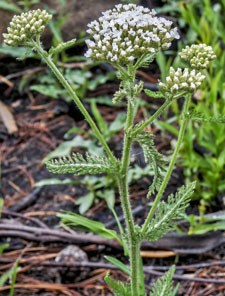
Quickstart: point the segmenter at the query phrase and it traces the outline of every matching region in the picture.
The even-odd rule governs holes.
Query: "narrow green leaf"
[[[2,287],[8,280],[11,276],[13,271],[12,269],[11,269],[7,271],[2,275],[0,277],[0,287]]]
[[[16,280],[18,268],[18,262],[17,260],[13,267],[11,279],[10,291],[10,295],[8,296],[14,296],[14,293]]]
[[[69,225],[69,226],[80,227],[85,231],[90,231],[98,235],[108,239],[113,239],[117,240],[120,244],[122,244],[121,240],[116,232],[116,231],[109,229],[106,228],[105,225],[100,222],[95,221],[71,212],[65,212],[67,213],[58,214],[57,216],[61,219],[63,223]]]
[[[91,102],[91,110],[94,117],[100,130],[103,134],[104,136],[107,132],[107,124],[103,117],[101,115],[96,105],[96,103],[94,99]]]
[[[2,198],[0,198],[0,219],[1,217],[1,216],[4,204],[4,199]]]
[[[13,3],[9,3],[9,2],[4,0],[0,0],[0,9],[1,9],[11,12],[16,13],[20,13],[22,12],[20,8],[15,4]]]
[[[5,244],[1,244],[0,247],[0,257],[4,251],[9,247],[9,244],[7,243],[3,243]]]
[[[125,273],[129,275],[130,275],[130,270],[128,266],[127,266],[119,260],[113,257],[109,256],[104,256],[104,258],[119,269]]]

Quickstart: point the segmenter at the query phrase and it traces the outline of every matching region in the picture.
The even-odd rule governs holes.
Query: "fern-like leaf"
[[[149,67],[149,64],[155,59],[156,53],[152,54],[143,55],[139,58],[134,66],[137,69],[141,67],[145,68]]]
[[[193,120],[203,122],[207,122],[205,123],[209,122],[210,124],[210,122],[217,123],[222,124],[220,123],[225,123],[225,115],[212,116],[208,116],[199,112],[193,111],[189,113],[188,117]]]
[[[144,153],[145,161],[147,162],[153,167],[154,171],[154,176],[152,184],[150,185],[149,190],[147,197],[148,197],[152,194],[157,190],[159,189],[165,174],[167,161],[162,154],[159,153],[154,145],[153,134],[152,134],[148,132],[142,132],[141,134],[137,135],[136,139],[142,148]]]
[[[155,216],[152,220],[147,231],[143,236],[150,241],[156,241],[166,233],[173,230],[176,225],[177,220],[181,219],[189,203],[195,187],[195,181],[186,186],[182,186],[179,190],[175,195],[173,194],[169,195],[167,202],[163,201],[159,203]]]
[[[111,163],[107,157],[101,156],[91,155],[87,153],[85,157],[82,154],[78,153],[73,153],[71,156],[48,160],[46,163],[47,168],[50,172],[59,174],[70,173],[75,174],[73,175],[94,174],[102,174],[104,173],[111,174],[115,173],[116,170],[118,170],[117,166]]]
[[[163,94],[159,91],[153,91],[148,89],[144,89],[145,94],[146,94],[150,97],[158,99],[158,98],[161,99],[165,97],[164,94]]]
[[[172,281],[175,270],[175,266],[172,266],[165,274],[156,281],[149,295],[150,296],[173,296],[174,294],[173,287],[173,283]]]
[[[130,296],[131,294],[131,289],[130,285],[125,284],[120,281],[116,281],[111,279],[109,274],[108,272],[104,279],[105,281],[112,290],[115,296]]]

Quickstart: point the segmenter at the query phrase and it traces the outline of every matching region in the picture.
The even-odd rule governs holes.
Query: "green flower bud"
[[[186,46],[179,54],[182,59],[190,63],[191,67],[197,69],[203,69],[208,67],[210,62],[216,58],[216,55],[215,55],[211,46],[207,46],[206,44],[195,44],[191,46]]]
[[[32,11],[27,12],[20,15],[14,16],[7,29],[8,33],[3,34],[4,39],[4,43],[11,46],[18,46],[23,45],[28,41],[29,41],[39,35],[43,32],[47,24],[52,17],[53,16],[49,14],[44,10],[37,9]]]
[[[166,81],[165,83],[161,82],[160,81],[158,86],[160,91],[165,94],[167,93],[171,94],[175,94],[181,92],[192,92],[196,90],[201,84],[205,77],[202,73],[198,72],[195,70],[190,70],[186,68],[183,70],[179,68],[175,71],[173,67],[171,67],[169,71],[169,75],[170,76],[166,77]]]

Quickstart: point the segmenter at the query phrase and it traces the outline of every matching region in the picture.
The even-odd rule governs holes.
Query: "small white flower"
[[[101,53],[101,59],[111,62],[117,62],[123,65],[124,64],[132,62],[142,55],[146,55],[150,53],[154,53],[161,49],[166,49],[170,46],[172,41],[179,38],[176,28],[172,28],[172,22],[167,20],[164,18],[155,16],[155,11],[139,6],[132,4],[123,5],[119,4],[112,9],[104,12],[100,18],[90,23],[87,31],[90,35],[90,39],[86,41],[88,48],[91,46],[95,51],[87,51],[86,56],[95,59],[100,60],[96,54],[97,52]],[[90,40],[94,42],[94,47],[90,41]],[[118,53],[116,59],[114,53]],[[107,53],[112,52],[112,56]],[[101,40],[102,44],[97,41]]]

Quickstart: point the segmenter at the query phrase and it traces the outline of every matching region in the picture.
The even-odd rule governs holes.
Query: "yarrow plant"
[[[89,124],[105,151],[105,155],[80,154],[76,153],[65,158],[49,160],[46,164],[48,169],[54,173],[71,173],[75,175],[94,174],[107,174],[116,179],[119,189],[121,205],[123,210],[126,224],[124,229],[120,224],[114,209],[111,208],[119,226],[120,236],[112,230],[106,229],[103,225],[72,213],[60,214],[63,222],[67,222],[71,225],[81,225],[95,232],[100,229],[101,235],[108,238],[115,238],[123,246],[125,254],[129,257],[130,264],[129,268],[116,260],[110,261],[126,272],[130,278],[127,284],[112,280],[108,274],[105,280],[116,295],[130,296],[146,296],[146,291],[140,249],[142,240],[156,241],[167,232],[173,230],[176,220],[180,219],[188,205],[195,186],[193,183],[183,186],[174,194],[169,195],[166,202],[161,200],[172,173],[190,115],[189,108],[192,95],[201,84],[205,77],[202,72],[215,57],[212,48],[203,44],[187,47],[181,51],[180,55],[189,65],[184,69],[177,69],[171,68],[165,82],[159,81],[159,91],[143,90],[153,98],[163,98],[164,102],[152,116],[142,122],[135,123],[135,117],[137,110],[137,98],[143,89],[143,83],[135,81],[138,68],[149,65],[154,59],[159,50],[164,50],[170,47],[172,41],[179,38],[178,31],[169,20],[156,16],[155,11],[132,4],[124,5],[120,4],[107,11],[97,20],[89,23],[86,57],[96,60],[110,63],[117,69],[121,84],[113,99],[114,104],[123,99],[127,104],[127,118],[124,130],[124,139],[122,155],[121,159],[117,159],[109,147],[99,129],[81,102],[73,88],[65,78],[52,60],[52,55],[73,44],[74,40],[45,51],[40,41],[40,36],[51,17],[47,12],[39,10],[33,11],[14,17],[8,29],[8,33],[4,35],[5,43],[9,45],[26,45],[38,53],[42,59],[50,68],[62,85],[73,99]],[[143,225],[137,225],[132,214],[131,202],[129,198],[128,175],[131,149],[134,142],[138,142],[142,148],[146,160],[154,169],[155,175],[149,190],[147,197],[154,195],[154,200]],[[154,135],[145,129],[168,108],[173,101],[183,98],[183,107],[180,113],[180,127],[176,147],[169,161],[158,152],[154,144]],[[152,296],[163,295],[173,296],[172,278],[175,270],[173,266],[161,279],[157,280],[149,295]]]

